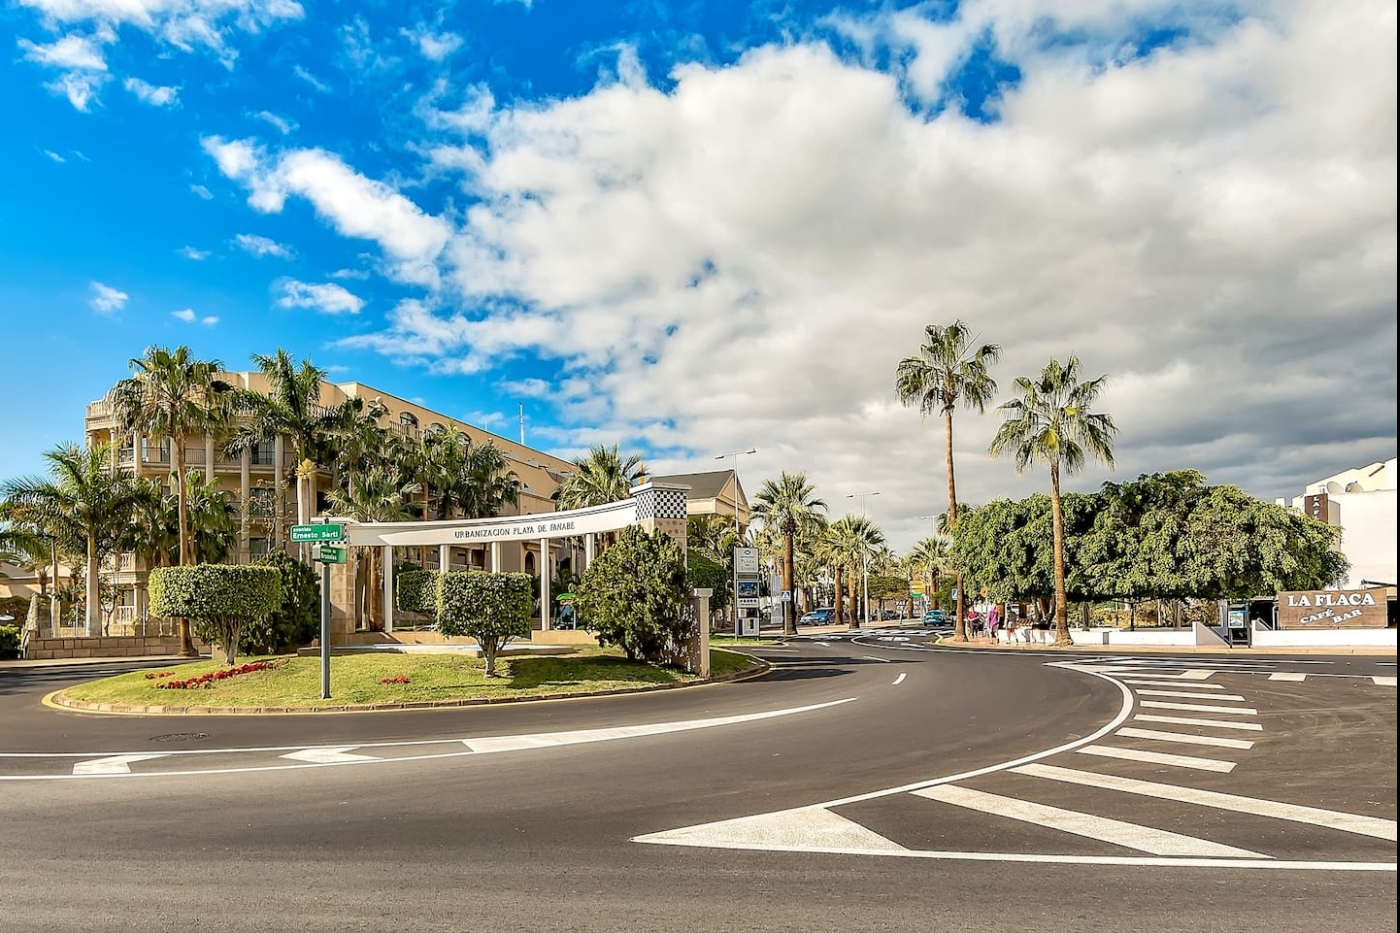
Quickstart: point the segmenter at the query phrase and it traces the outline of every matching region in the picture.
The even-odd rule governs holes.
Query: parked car
[[[941,625],[945,624],[945,619],[943,609],[934,608],[926,611],[923,616],[922,620],[922,624],[932,626]]]
[[[832,623],[834,616],[834,607],[820,607],[809,612],[800,617],[798,625],[826,625]]]

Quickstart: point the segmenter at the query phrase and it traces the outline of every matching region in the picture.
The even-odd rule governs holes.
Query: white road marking
[[[671,733],[754,721],[832,706],[838,703],[827,703],[781,711],[682,721],[655,723],[599,729],[579,730],[550,733],[465,739],[461,742],[475,753],[490,753],[544,748]],[[843,704],[852,700],[836,701]]]
[[[0,781],[35,781],[114,776],[147,777],[190,776],[278,771],[375,763],[396,763],[448,759],[475,755],[487,751],[507,751],[627,737],[641,734],[696,729],[766,719],[828,708],[854,702],[856,697],[807,706],[723,718],[654,724],[658,729],[653,732],[638,732],[647,727],[632,727],[619,730],[582,730],[578,733],[552,733],[553,741],[534,743],[527,741],[540,736],[509,736],[462,740],[442,739],[381,743],[368,743],[348,748],[364,748],[433,745],[447,745],[454,748],[480,743],[483,749],[384,758],[368,756],[355,756],[353,760],[296,764],[142,772],[133,774],[127,770],[78,773],[70,775],[0,775]],[[297,746],[276,748],[260,748],[204,749],[190,752],[116,756],[132,761],[186,754],[227,754],[252,751],[275,751],[298,750]],[[73,757],[72,753],[59,753],[42,757]],[[497,747],[487,748],[494,738],[500,740]],[[327,747],[343,751],[346,746]],[[589,733],[587,738],[570,738]]]
[[[779,849],[797,851],[855,850],[864,853],[894,853],[908,850],[869,829],[821,807],[805,807],[682,828],[635,837],[634,842],[723,848]]]
[[[1123,683],[1135,686],[1147,686],[1170,687],[1189,686],[1176,681],[1150,680],[1130,680],[1124,679]],[[1192,683],[1188,685],[1193,689],[1209,689],[1224,690],[1223,686],[1218,684],[1200,683]]]
[[[1133,719],[1140,721],[1164,723],[1252,731],[1262,731],[1263,727],[1259,723],[1216,720],[1146,714],[1136,714]]]
[[[832,643],[823,641],[819,641],[814,644],[824,647],[832,647]]]
[[[1170,754],[1112,746],[1092,745],[1078,750],[1079,753],[1111,758],[1157,764],[1223,773],[1230,773],[1236,766],[1235,762],[1181,755]]]
[[[1241,749],[1249,749],[1254,745],[1254,741],[1150,730],[1126,727],[1119,730],[1117,734],[1122,736],[1195,745]]]
[[[1291,682],[1304,682],[1307,675],[1306,673],[1286,672],[1275,672],[1270,674],[1268,678],[1270,681]]]
[[[1397,677],[1393,676],[1373,676],[1372,679],[1375,684],[1379,686],[1384,686],[1397,687]]]
[[[168,753],[147,753],[145,754],[124,754],[77,762],[72,766],[72,776],[130,774],[130,763],[156,759],[166,757]]]
[[[359,746],[344,746],[342,747],[322,747],[310,748],[280,756],[281,758],[320,764],[335,764],[359,761],[378,760],[375,756],[354,754],[350,750]]]
[[[874,656],[857,656],[863,659],[877,661],[883,663],[892,663],[892,659],[878,657]]]
[[[1261,854],[1163,830],[952,785],[946,785],[913,792],[916,796],[1037,825],[1157,855],[1185,857],[1228,857],[1267,858]]]
[[[1225,671],[1192,669],[1183,671],[1180,676],[1185,680],[1205,680],[1210,679],[1215,673],[1225,673]]]
[[[1200,712],[1219,713],[1239,715],[1257,715],[1257,710],[1253,708],[1241,707],[1230,707],[1157,701],[1141,701],[1139,705],[1146,708]]]
[[[894,681],[892,685],[896,686],[900,684],[905,681],[907,674],[903,672],[901,672]]]
[[[1236,795],[1081,771],[1033,763],[1011,769],[1015,773],[1084,786],[1108,789],[1224,810],[1314,825],[1395,842],[1397,835],[1396,821]]]
[[[1244,701],[1244,697],[1240,695],[1218,694],[1207,694],[1177,691],[1159,690],[1137,690],[1139,696],[1169,697],[1195,699],[1206,699],[1220,701]]]

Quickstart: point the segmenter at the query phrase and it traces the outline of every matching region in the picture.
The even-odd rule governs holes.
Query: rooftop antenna
[[[525,447],[525,416],[523,402],[521,402],[519,406],[520,442],[521,446]]]

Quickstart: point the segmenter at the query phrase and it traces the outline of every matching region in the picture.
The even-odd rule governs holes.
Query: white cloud
[[[290,248],[267,237],[251,234],[237,234],[233,241],[237,247],[250,254],[260,258],[270,256],[276,258],[289,259],[293,257],[293,253]]]
[[[61,74],[45,85],[48,89],[66,96],[73,107],[80,111],[87,111],[95,100],[99,89],[110,78],[102,47],[116,40],[115,35],[108,27],[95,30],[91,35],[70,34],[47,44],[38,44],[26,39],[19,39],[18,44],[24,51],[26,60],[44,67],[61,70]]]
[[[219,317],[210,315],[201,318],[200,323],[205,326],[213,326],[218,324],[220,319]]]
[[[198,184],[190,184],[190,191],[203,200],[212,200],[214,196],[212,192],[205,186]]]
[[[430,215],[386,183],[367,178],[345,165],[338,157],[319,149],[291,150],[274,157],[248,140],[229,141],[211,136],[202,143],[224,175],[243,184],[250,189],[249,204],[262,212],[280,212],[288,195],[304,196],[340,234],[376,241],[392,262],[395,278],[424,285],[437,283],[436,260],[451,236],[451,227],[445,220]]]
[[[279,131],[283,136],[295,131],[298,127],[297,122],[266,110],[262,110],[252,114],[252,117],[267,123]]]
[[[124,88],[142,101],[153,106],[161,107],[173,105],[178,102],[179,89],[171,86],[157,86],[136,78],[127,78],[124,82]]]
[[[331,88],[309,71],[301,65],[297,65],[294,69],[294,75],[321,93],[329,93]]]
[[[186,245],[178,251],[180,255],[187,259],[194,261],[202,261],[206,259],[211,255],[209,251],[200,250],[192,246]]]
[[[68,161],[65,157],[58,153],[47,149],[42,149],[41,152],[52,161],[59,164],[64,164]]]
[[[421,54],[430,60],[436,62],[442,61],[462,47],[464,40],[460,35],[449,31],[436,33],[425,23],[420,23],[412,30],[406,28],[399,30],[403,36],[416,44]]]
[[[281,282],[282,296],[275,303],[281,307],[291,309],[309,309],[328,314],[358,314],[365,305],[365,301],[337,284],[331,283],[312,284],[290,279]]]
[[[222,173],[244,185],[255,209],[277,212],[288,197],[306,198],[339,233],[377,242],[400,278],[437,288],[394,307],[384,329],[349,342],[443,372],[484,372],[514,354],[540,356],[570,443],[651,444],[657,470],[709,468],[715,452],[758,446],[740,467],[750,485],[783,469],[806,469],[838,514],[854,491],[881,490],[868,506],[901,548],[929,529],[914,517],[943,510],[942,430],[893,400],[894,365],[918,348],[924,324],[963,318],[1007,351],[996,373],[1004,389],[1052,356],[1082,355],[1086,373],[1114,375],[1102,405],[1120,421],[1119,475],[1191,465],[1270,497],[1343,466],[1394,454],[1396,323],[1396,37],[1394,4],[1374,0],[1347,8],[1302,0],[1222,24],[1195,6],[1145,0],[1120,3],[969,2],[944,26],[902,12],[866,17],[863,42],[897,46],[898,74],[839,58],[816,39],[757,49],[727,67],[680,66],[663,93],[629,65],[581,97],[505,106],[475,100],[458,120],[470,144],[445,144],[454,114],[433,113],[428,158],[460,173],[473,205],[456,224],[321,150],[265,151],[246,141],[205,140]],[[990,33],[1023,74],[988,125],[948,107],[934,116],[922,111],[979,37]],[[1046,481],[984,458],[996,415],[958,414],[960,490],[969,502],[1042,488]],[[1123,53],[1143,24],[1206,16],[1193,38],[1144,56]],[[1047,41],[1046,29],[1061,29],[1083,41]],[[1075,482],[1089,488],[1106,476],[1097,467]]]
[[[172,312],[171,316],[183,322],[190,323],[194,322],[198,318],[193,309],[187,308]]]
[[[129,299],[129,295],[120,290],[97,281],[90,281],[89,287],[92,294],[89,300],[89,304],[92,309],[103,314],[112,314],[124,308]]]

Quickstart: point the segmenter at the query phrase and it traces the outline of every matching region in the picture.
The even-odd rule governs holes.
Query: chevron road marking
[[[1137,714],[1133,718],[1138,721],[1221,728],[1249,731],[1263,731],[1263,726],[1257,723],[1217,720],[1147,714]]]
[[[1372,679],[1375,684],[1379,686],[1384,686],[1397,687],[1397,677],[1393,676],[1373,676]]]
[[[374,756],[359,754],[353,754],[350,750],[359,746],[348,746],[346,747],[320,747],[307,749],[280,756],[281,758],[319,764],[330,764],[347,763],[359,761],[380,760]]]
[[[1304,682],[1307,676],[1307,673],[1283,672],[1274,672],[1269,675],[1268,680],[1282,682]]]
[[[1148,680],[1137,680],[1125,679],[1121,683],[1138,686],[1176,687],[1189,686],[1193,689],[1203,689],[1224,690],[1223,686],[1218,684],[1198,683],[1182,684],[1178,681]]]
[[[1137,690],[1136,693],[1140,696],[1165,697],[1196,699],[1202,699],[1227,702],[1234,701],[1242,702],[1246,699],[1242,695],[1220,694],[1207,694],[1165,690]]]
[[[1235,762],[1189,756],[1170,754],[1111,746],[1091,745],[1077,751],[1082,754],[1088,754],[1097,756],[1203,770],[1221,773],[1230,773],[1236,766]]]
[[[952,785],[944,785],[913,792],[916,796],[1038,825],[1152,854],[1185,857],[1232,857],[1265,858],[1260,854],[1172,832]]]
[[[1235,707],[1228,707],[1156,701],[1140,701],[1139,706],[1146,708],[1197,712],[1220,713],[1242,715],[1257,715],[1257,710],[1253,708]]]
[[[1032,763],[1009,769],[1014,773],[1083,786],[1113,790],[1218,809],[1308,824],[1393,841],[1398,837],[1396,821],[1243,796],[1088,772],[1036,763]]]
[[[1127,737],[1198,745],[1247,750],[1254,745],[1253,741],[1227,738],[1124,727],[1116,734]]]

